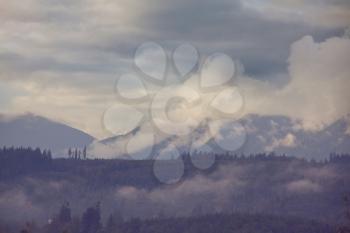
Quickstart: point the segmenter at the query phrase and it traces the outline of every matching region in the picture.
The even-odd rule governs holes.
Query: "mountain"
[[[350,135],[349,131],[350,122],[348,116],[339,119],[333,123],[319,130],[307,130],[302,127],[302,123],[300,120],[292,119],[282,116],[263,116],[251,115],[242,120],[242,124],[244,124],[248,132],[248,137],[245,144],[240,150],[244,153],[256,153],[259,151],[264,151],[268,152],[273,151],[280,154],[286,154],[303,158],[325,159],[332,153],[350,153]]]
[[[244,128],[246,133],[245,141],[237,150],[230,153],[242,154],[246,155],[265,152],[267,153],[274,152],[277,154],[285,154],[302,158],[321,160],[327,158],[332,153],[350,153],[350,120],[349,116],[344,117],[336,121],[330,125],[320,130],[308,130],[303,127],[301,120],[288,118],[290,117],[272,115],[268,116],[255,115],[251,114],[246,116],[238,121]],[[157,138],[153,144],[153,151],[152,155],[155,156],[163,151],[170,151],[175,147],[180,153],[194,151],[210,151],[218,153],[225,153],[226,151],[216,143],[214,139],[210,139],[209,121],[204,121],[188,135],[184,136],[162,136]],[[99,149],[104,148],[103,152],[109,151],[108,158],[124,156],[126,153],[124,149],[130,140],[134,139],[145,133],[142,125],[129,133],[105,139],[90,147],[95,155],[99,154]],[[194,148],[192,145],[197,141],[206,141],[205,145]],[[145,148],[141,148],[136,154],[148,153],[150,145]],[[228,124],[221,127],[226,128],[232,127]],[[223,133],[222,138],[229,137]]]
[[[54,156],[62,155],[63,151],[70,147],[76,147],[80,148],[90,144],[94,139],[93,137],[81,131],[60,123],[58,123],[40,116],[38,116],[31,114],[26,114],[14,117],[9,117],[4,115],[0,115],[0,146],[31,147],[39,147],[43,149],[50,149],[53,153]]]

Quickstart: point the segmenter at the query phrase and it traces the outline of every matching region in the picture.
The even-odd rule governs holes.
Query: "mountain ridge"
[[[231,153],[240,154],[254,154],[264,152],[270,153],[271,152],[310,159],[325,159],[332,153],[350,153],[350,145],[349,120],[346,115],[320,130],[307,130],[302,127],[301,120],[291,118],[279,115],[263,115],[250,114],[237,121],[242,124],[246,130],[246,139],[243,145],[235,151],[231,151]],[[155,155],[161,151],[166,149],[169,145],[175,145],[180,152],[190,152],[193,139],[201,138],[208,130],[208,126],[206,122],[201,124],[188,135],[181,137],[172,135],[161,139],[155,142],[153,151]],[[125,151],[119,149],[125,147],[129,140],[142,133],[143,124],[126,135],[121,135],[104,139],[98,142],[102,146],[106,146],[116,151],[115,155],[117,158],[121,154],[125,155]],[[217,146],[214,140],[212,139],[207,142],[212,148],[214,153],[225,153],[226,151]],[[107,157],[113,157],[112,154]]]
[[[61,123],[52,120],[47,118],[30,113],[19,115],[11,116],[0,114],[0,146],[29,147],[38,147],[42,149],[48,149],[52,150],[54,156],[61,156],[64,151],[70,147],[75,147],[80,148],[89,145],[95,138],[88,134],[82,131]]]
[[[286,154],[292,156],[310,159],[324,159],[328,157],[330,153],[350,153],[350,119],[348,115],[341,118],[329,125],[318,131],[305,130],[301,125],[301,121],[284,116],[278,115],[264,115],[250,114],[236,121],[244,126],[246,133],[246,139],[243,145],[235,151],[229,152],[236,154],[254,154],[264,152],[274,152],[278,154]],[[89,158],[131,158],[126,156],[125,149],[129,141],[136,138],[144,133],[144,125],[141,125],[125,135],[120,135],[98,140],[80,130],[31,113],[28,113],[14,117],[0,114],[0,146],[8,146],[39,147],[43,149],[51,149],[55,157],[62,157],[66,156],[68,148],[81,148],[87,145]],[[152,156],[153,158],[163,151],[168,150],[170,146],[175,146],[180,153],[184,153],[193,151],[192,145],[193,141],[205,137],[208,131],[208,121],[203,121],[191,134],[181,137],[173,135],[157,138],[153,144]],[[220,148],[214,140],[210,139],[207,143],[214,153],[225,153],[226,151]],[[143,149],[141,146],[134,159],[143,159],[147,157],[139,155],[150,153],[150,148],[146,146]]]

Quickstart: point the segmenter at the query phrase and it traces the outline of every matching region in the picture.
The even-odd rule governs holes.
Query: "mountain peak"
[[[93,137],[79,130],[61,123],[59,123],[41,116],[36,115],[32,113],[26,113],[19,115],[0,115],[0,146],[31,147],[39,147],[43,149],[50,149],[55,154],[63,153],[64,150],[70,147],[82,147],[91,143],[94,139]]]

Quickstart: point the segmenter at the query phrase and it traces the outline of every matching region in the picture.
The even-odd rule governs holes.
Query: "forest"
[[[217,161],[213,167],[203,171],[193,168],[189,154],[182,155],[185,162],[185,175],[177,185],[162,185],[153,175],[151,160],[132,160],[118,159],[108,160],[87,158],[78,152],[67,158],[53,159],[50,151],[30,148],[1,148],[0,153],[0,233],[22,232],[55,233],[65,232],[80,233],[115,232],[131,233],[182,232],[186,233],[207,232],[287,233],[291,232],[308,233],[349,232],[348,199],[350,192],[350,155],[331,154],[327,160],[320,161],[300,159],[283,155],[270,154],[238,155],[215,155]]]
[[[220,213],[207,215],[183,218],[165,218],[161,216],[157,216],[150,219],[144,220],[136,218],[125,220],[119,215],[110,215],[103,224],[100,213],[100,205],[98,202],[95,206],[87,208],[80,218],[78,217],[72,218],[69,203],[64,203],[55,217],[42,227],[37,226],[34,222],[26,222],[19,232],[24,233],[36,232],[41,233],[66,233],[70,232],[89,233],[162,233],[160,232],[176,233],[180,232],[185,233],[213,233],[217,232],[228,233],[239,233],[243,232],[248,233],[292,233],[296,232],[301,233],[330,233],[335,232],[335,227],[314,221],[293,217],[280,217],[267,215],[251,214],[236,214],[238,213],[224,214]],[[3,228],[1,232],[6,232]],[[340,231],[345,233],[347,231]]]

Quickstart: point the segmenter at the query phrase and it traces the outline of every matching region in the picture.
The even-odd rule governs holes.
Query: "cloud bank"
[[[348,63],[350,56],[350,39],[346,37],[333,37],[319,43],[314,41],[311,36],[306,36],[292,44],[288,61],[289,78],[289,82],[281,88],[275,88],[267,83],[249,78],[241,77],[240,82],[240,86],[244,89],[246,98],[246,111],[265,114],[280,114],[302,119],[305,126],[311,129],[316,129],[322,127],[331,123],[335,120],[347,115],[350,111],[350,107],[347,101],[350,97],[348,89],[350,86],[350,69]]]
[[[215,52],[224,52],[242,63],[245,68],[243,85],[246,89],[247,111],[262,113],[269,111],[298,116],[307,120],[312,119],[322,110],[324,119],[315,121],[325,123],[349,110],[343,105],[345,75],[349,73],[344,64],[348,59],[348,39],[340,37],[345,28],[349,26],[349,5],[346,0],[333,1],[317,0],[312,2],[300,1],[225,1],[166,1],[152,0],[141,3],[135,0],[129,1],[94,0],[56,1],[25,0],[20,3],[0,1],[0,8],[3,13],[0,17],[0,98],[0,111],[14,113],[29,111],[52,118],[84,130],[101,139],[111,134],[101,127],[101,118],[104,110],[114,103],[113,87],[115,78],[133,67],[132,56],[140,43],[153,40],[172,50],[178,41],[186,41],[195,45],[203,56]],[[322,103],[323,108],[316,105],[317,101]],[[275,98],[280,99],[281,104],[276,102]],[[288,111],[282,106],[290,106]]]

